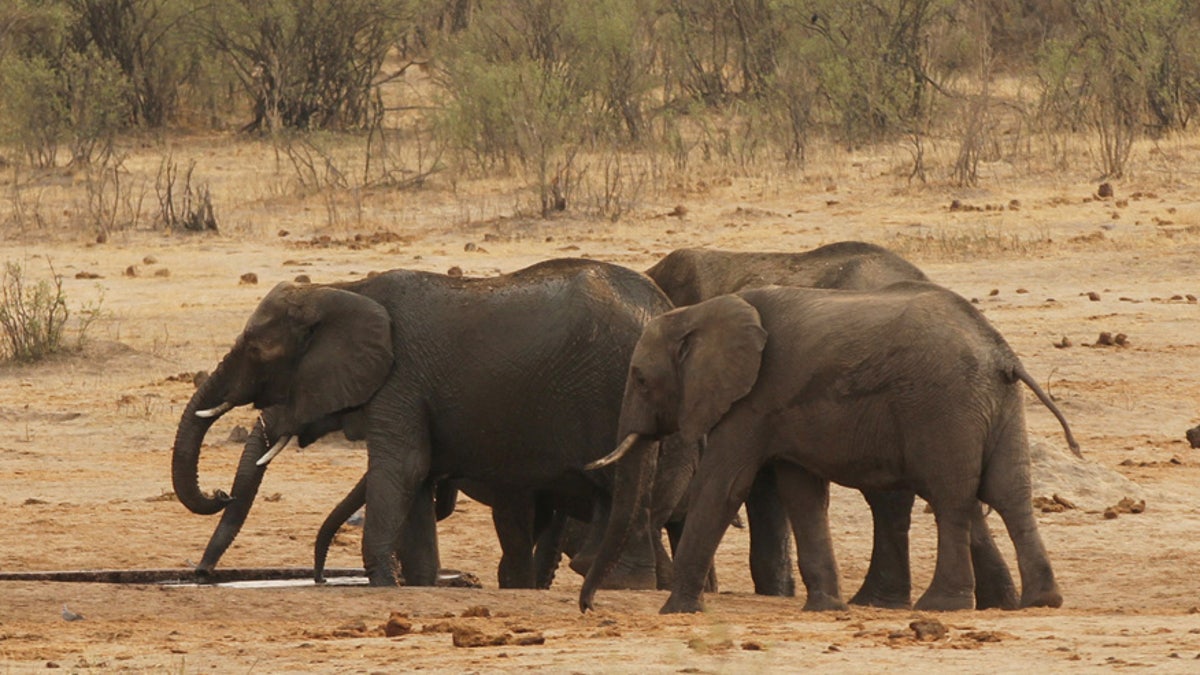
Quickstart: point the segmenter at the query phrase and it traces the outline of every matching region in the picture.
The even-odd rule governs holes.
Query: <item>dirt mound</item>
[[[1143,499],[1143,490],[1140,485],[1111,469],[1097,462],[1086,458],[1080,459],[1069,453],[1044,443],[1031,443],[1032,483],[1034,497],[1054,495],[1068,500],[1078,508],[1101,511],[1125,498]]]

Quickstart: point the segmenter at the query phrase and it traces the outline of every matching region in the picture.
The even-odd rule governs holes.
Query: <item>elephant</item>
[[[845,241],[824,245],[806,252],[740,252],[699,248],[676,249],[645,271],[679,308],[721,295],[767,285],[870,290],[900,281],[929,281],[925,274],[913,264],[884,247],[865,242]],[[874,519],[875,542],[866,579],[850,603],[888,607],[907,607],[911,603],[908,561],[908,532],[913,500],[912,494],[871,491],[864,493]],[[792,597],[795,593],[789,548],[791,528],[779,497],[773,467],[767,466],[759,473],[745,503],[750,534],[750,570],[756,594]],[[1012,579],[985,528],[978,537],[980,566],[997,573],[980,575],[979,602],[988,606],[1005,606],[1014,603]]]
[[[648,324],[633,353],[621,410],[617,449],[589,468],[617,465],[612,511],[602,547],[580,590],[580,610],[592,609],[595,592],[646,502],[659,459],[654,440],[676,430],[686,439],[706,439],[675,564],[673,584],[662,613],[701,611],[703,578],[731,516],[744,501],[761,467],[772,465],[797,541],[798,564],[807,593],[805,609],[844,609],[827,517],[829,481],[861,490],[910,490],[925,499],[934,510],[938,539],[934,579],[915,605],[920,610],[966,609],[975,605],[970,540],[981,517],[980,500],[999,513],[1015,546],[1021,583],[1020,606],[1060,606],[1063,600],[1032,512],[1029,453],[1020,381],[1046,403],[1048,399],[995,328],[967,300],[928,282],[900,282],[872,292],[770,286],[718,297],[659,316]]]
[[[332,419],[355,419],[367,444],[363,562],[371,585],[394,586],[393,549],[414,530],[424,542],[436,528],[432,493],[437,480],[456,479],[479,481],[509,492],[536,492],[601,504],[607,512],[611,476],[582,471],[582,465],[604,453],[614,442],[627,362],[646,322],[672,305],[646,276],[616,265],[581,259],[558,259],[492,278],[470,279],[410,270],[393,270],[356,281],[330,284],[279,284],[264,297],[227,354],[187,403],[176,431],[171,477],[177,497],[192,513],[213,514],[244,497],[200,490],[198,468],[201,441],[215,419],[234,407],[251,404],[264,411],[262,435],[271,448],[257,459],[244,450],[238,473],[261,470],[296,435],[303,436]],[[653,588],[656,582],[652,540],[648,525],[616,570],[624,588]],[[433,585],[438,567],[427,560],[403,572],[410,585]]]

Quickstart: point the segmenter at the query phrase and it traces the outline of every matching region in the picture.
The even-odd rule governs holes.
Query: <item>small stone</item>
[[[475,617],[490,618],[491,616],[490,608],[480,605],[476,606],[472,606],[463,611],[461,615],[463,617]]]
[[[170,277],[170,270],[167,268],[161,268],[156,270],[154,274],[155,277],[164,278]]]
[[[286,229],[280,229],[277,233],[278,238],[279,237],[285,237],[289,236],[290,232]]]
[[[138,269],[136,265],[129,265],[124,271],[124,275],[128,277],[137,277],[139,273]]]
[[[471,252],[475,251],[478,247],[474,242],[469,242],[464,245],[464,252]]]
[[[989,292],[989,296],[994,297],[999,295],[999,289],[993,289]]]
[[[1095,344],[1098,346],[1110,346],[1114,345],[1114,340],[1113,335],[1109,332],[1104,331],[1100,333]]]
[[[252,272],[242,274],[239,278],[239,283],[245,285],[250,285],[258,283],[258,278],[257,274]]]
[[[742,642],[741,649],[747,651],[764,651],[766,648],[762,643],[755,640],[747,640]]]
[[[145,255],[142,261],[144,265],[152,265],[157,263],[158,259],[153,255]]]
[[[447,275],[454,278],[461,278],[463,275],[463,270],[458,266],[452,266],[447,270]]]
[[[1111,183],[1105,182],[1098,186],[1097,192],[1097,196],[1103,199],[1107,199],[1113,197],[1114,192]]]
[[[1095,292],[1089,292],[1086,294],[1089,300],[1094,302],[1100,300],[1101,298],[1099,294]]]
[[[920,619],[914,621],[909,624],[909,628],[913,631],[917,640],[923,642],[936,641],[945,637],[948,632],[946,626],[936,619]]]
[[[307,284],[311,283],[311,278],[306,274],[300,274],[293,278],[295,283],[303,284]]]

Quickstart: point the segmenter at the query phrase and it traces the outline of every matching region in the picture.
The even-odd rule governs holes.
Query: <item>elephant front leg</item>
[[[674,576],[671,594],[659,613],[683,613],[704,611],[702,595],[717,546],[744,501],[759,466],[746,467],[721,461],[711,443],[709,453],[696,476],[693,494],[674,563]]]
[[[397,552],[405,584],[409,586],[435,586],[440,568],[433,486],[427,481],[421,487],[414,499],[403,527],[400,543]]]
[[[863,496],[870,506],[873,523],[873,546],[868,570],[862,586],[851,600],[851,604],[890,608],[907,608],[911,606],[911,577],[909,561],[909,533],[911,522],[911,514],[915,497],[911,491],[880,491],[863,491]]]
[[[370,418],[367,442],[368,450],[368,465],[366,479],[366,509],[362,547],[364,566],[371,586],[395,586],[396,578],[393,563],[393,552],[401,547],[405,524],[414,501],[426,480],[429,469],[429,448],[426,434],[418,429],[404,434],[386,421],[400,417],[397,412],[391,411],[384,416]],[[431,498],[428,503],[431,518],[433,506]]]
[[[790,518],[796,540],[798,565],[808,595],[803,610],[812,611],[841,610],[848,607],[841,597],[837,568],[828,522],[829,482],[796,465],[781,464],[776,467],[781,496]]]

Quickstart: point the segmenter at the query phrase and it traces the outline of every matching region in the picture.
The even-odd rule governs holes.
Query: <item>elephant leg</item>
[[[952,499],[931,495],[929,500],[935,514],[937,533],[937,555],[932,583],[914,606],[918,610],[947,611],[973,608],[975,587],[970,550],[970,535],[973,512],[978,508],[972,495],[965,495]]]
[[[392,555],[402,542],[404,526],[410,509],[427,478],[430,462],[430,453],[427,434],[420,427],[405,433],[395,428],[394,411],[388,411],[384,414],[371,415],[367,440],[368,450],[368,464],[366,480],[366,509],[362,547],[364,566],[371,586],[395,586],[396,579]],[[432,499],[428,505],[432,510]]]
[[[591,518],[575,554],[571,556],[569,567],[581,576],[586,576],[598,553],[607,524],[610,505],[602,500],[598,499],[593,502]]]
[[[795,595],[795,587],[790,550],[791,527],[780,496],[774,467],[768,465],[759,471],[750,490],[746,505],[750,542],[750,569],[755,591],[759,595],[790,597]]]
[[[1022,586],[1020,607],[1038,606],[1059,607],[1063,600],[1045,548],[1039,533],[1032,506],[1032,494],[1029,477],[1029,454],[1023,424],[1010,423],[992,457],[984,474],[980,490],[980,498],[999,513],[1014,544]]]
[[[434,486],[426,482],[421,487],[414,498],[403,527],[400,544],[396,550],[405,584],[409,586],[435,586],[440,569],[434,497]]]
[[[807,593],[804,610],[814,611],[847,609],[847,605],[841,598],[837,567],[828,522],[829,482],[796,465],[779,463],[776,467],[780,495],[787,509],[795,535],[799,568]]]
[[[907,608],[911,606],[911,577],[909,561],[909,533],[914,496],[911,491],[864,491],[863,496],[870,506],[873,522],[873,547],[868,570],[862,586],[849,603],[853,604],[889,608]]]
[[[502,553],[498,571],[499,588],[535,588],[535,580],[533,560],[535,504],[531,494],[524,493],[510,495],[497,499],[492,508],[492,518],[500,544]]]
[[[744,501],[759,467],[755,466],[737,466],[746,460],[737,457],[738,453],[715,453],[715,443],[710,442],[709,453],[702,461],[693,486],[693,492],[674,564],[674,576],[671,594],[659,613],[673,613],[698,612],[703,610],[702,593],[718,544]],[[727,455],[733,455],[731,462]]]
[[[679,543],[684,527],[685,520],[677,520],[669,522],[665,526],[673,555],[677,552]],[[718,592],[719,588],[717,575],[714,564],[710,566],[709,571],[705,579],[704,588],[704,593]],[[673,577],[673,563],[672,566],[672,573],[665,586],[660,586],[659,590],[670,590]]]
[[[971,554],[975,577],[975,609],[1017,609],[1019,601],[1016,587],[1008,566],[995,543],[980,504],[972,521],[971,530]]]

